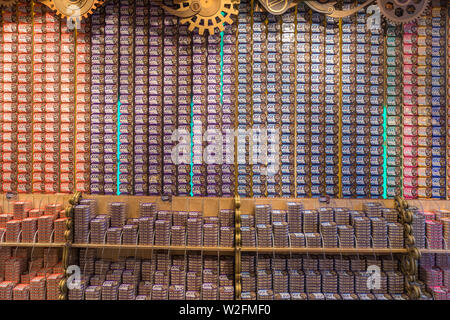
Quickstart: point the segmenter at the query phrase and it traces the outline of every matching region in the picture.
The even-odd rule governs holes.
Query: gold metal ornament
[[[160,5],[164,10],[166,12],[181,18],[180,20],[181,24],[188,24],[189,31],[193,31],[194,29],[198,29],[198,34],[203,35],[206,30],[211,35],[215,33],[216,27],[220,31],[224,30],[226,24],[232,24],[233,22],[231,15],[238,15],[237,6],[241,0],[175,0],[174,3],[180,6],[178,9],[174,9],[161,4]]]
[[[280,15],[287,11],[289,9],[296,6],[297,5],[297,1],[293,0],[259,0],[260,5],[268,12],[274,15]]]
[[[16,4],[17,2],[17,0],[0,0],[0,8],[1,6],[6,7],[10,7]]]
[[[105,0],[42,0],[41,2],[48,7],[54,11],[59,17],[75,20],[80,20],[84,18],[88,18],[96,9],[104,4]]]
[[[335,8],[337,1],[331,1],[323,2],[325,1],[308,0],[304,0],[304,3],[312,9],[317,12],[322,13],[328,16],[335,18],[343,18],[354,14],[375,1],[376,0],[366,0],[364,3],[360,4],[353,8],[345,10],[340,10]]]

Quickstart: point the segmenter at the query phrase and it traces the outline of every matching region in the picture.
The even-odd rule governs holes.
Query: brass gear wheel
[[[200,35],[203,35],[206,30],[208,31],[210,35],[214,34],[217,27],[222,32],[224,29],[224,23],[230,24],[234,23],[230,15],[238,15],[238,11],[237,6],[240,1],[232,0],[188,0],[189,6],[192,10],[197,12],[195,15],[180,19],[181,24],[187,23],[189,31],[192,31],[197,28]],[[186,1],[181,4],[181,8],[183,8],[183,3],[186,3]]]
[[[381,14],[388,20],[395,24],[406,23],[411,22],[415,20],[421,16],[429,6],[431,0],[377,0],[377,3],[380,9]]]
[[[95,9],[96,9],[104,4],[105,0],[46,0],[41,2],[51,9],[59,16],[62,18],[74,19],[79,18],[86,18],[93,13]]]
[[[1,6],[6,7],[10,7],[16,4],[17,2],[17,0],[0,0],[0,8]]]

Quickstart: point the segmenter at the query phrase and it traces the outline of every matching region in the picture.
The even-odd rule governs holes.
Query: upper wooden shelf
[[[135,250],[158,250],[181,251],[194,251],[217,252],[234,252],[236,248],[232,247],[216,247],[194,246],[166,246],[148,245],[144,245],[114,244],[97,244],[87,243],[89,244],[81,243],[75,243],[71,245],[74,248],[82,248],[105,249],[112,249]]]

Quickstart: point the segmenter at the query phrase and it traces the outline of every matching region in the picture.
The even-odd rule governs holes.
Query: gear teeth
[[[403,23],[409,23],[416,22],[418,18],[422,16],[429,8],[431,4],[431,0],[421,0],[421,3],[415,4],[416,7],[422,4],[420,11],[409,19],[397,19],[391,14],[387,13],[387,12],[384,6],[387,0],[378,0],[376,1],[380,9],[381,15],[388,21],[392,23],[390,24],[396,25],[400,25]]]
[[[233,22],[233,20],[228,16],[224,18],[224,22],[228,24],[232,24]],[[222,29],[221,31],[223,31]]]
[[[238,15],[239,12],[237,6],[240,2],[240,0],[214,0],[220,2],[220,6],[216,13],[210,16],[203,16],[199,14],[194,15],[197,19],[194,21],[193,17],[185,18],[180,18],[180,24],[188,24],[188,30],[191,32],[198,28],[198,34],[203,35],[207,29],[209,34],[214,34],[217,27],[221,31],[223,31],[225,27],[224,24],[232,24],[233,20],[231,19],[231,15]],[[174,0],[174,4],[182,3],[186,3],[191,4],[191,0]],[[220,14],[223,12],[226,14],[224,15]]]
[[[55,14],[62,18],[74,18],[86,19],[95,12],[94,11],[104,4],[104,0],[96,0],[88,1],[85,3],[80,5],[81,1],[78,2],[78,7],[82,12],[77,16],[71,15],[73,14],[68,15],[66,11],[69,9],[69,4],[68,0],[49,0],[47,5],[51,10],[55,12]],[[57,8],[56,3],[58,3],[60,8],[61,8],[62,12]]]
[[[17,4],[17,0],[0,0],[0,7],[5,7],[10,8],[15,5]]]

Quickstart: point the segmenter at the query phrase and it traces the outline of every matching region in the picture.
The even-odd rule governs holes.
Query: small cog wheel
[[[190,17],[185,18],[181,18],[180,22],[183,24],[187,23],[189,31],[193,31],[196,27],[200,35],[204,34],[207,29],[210,35],[214,34],[216,28],[223,32],[224,28],[224,23],[230,24],[234,23],[230,15],[238,15],[238,10],[236,6],[239,4],[240,0],[191,0],[189,5],[194,11],[198,11],[198,13]]]
[[[62,18],[75,19],[80,18],[86,18],[93,13],[95,9],[96,9],[104,4],[105,0],[50,0],[46,5],[50,7],[56,14]]]
[[[0,0],[0,8],[1,6],[6,7],[10,7],[16,4],[17,2],[17,0]]]
[[[411,22],[415,20],[421,16],[429,6],[431,0],[377,0],[377,3],[383,16],[388,20],[395,24],[406,23]]]

